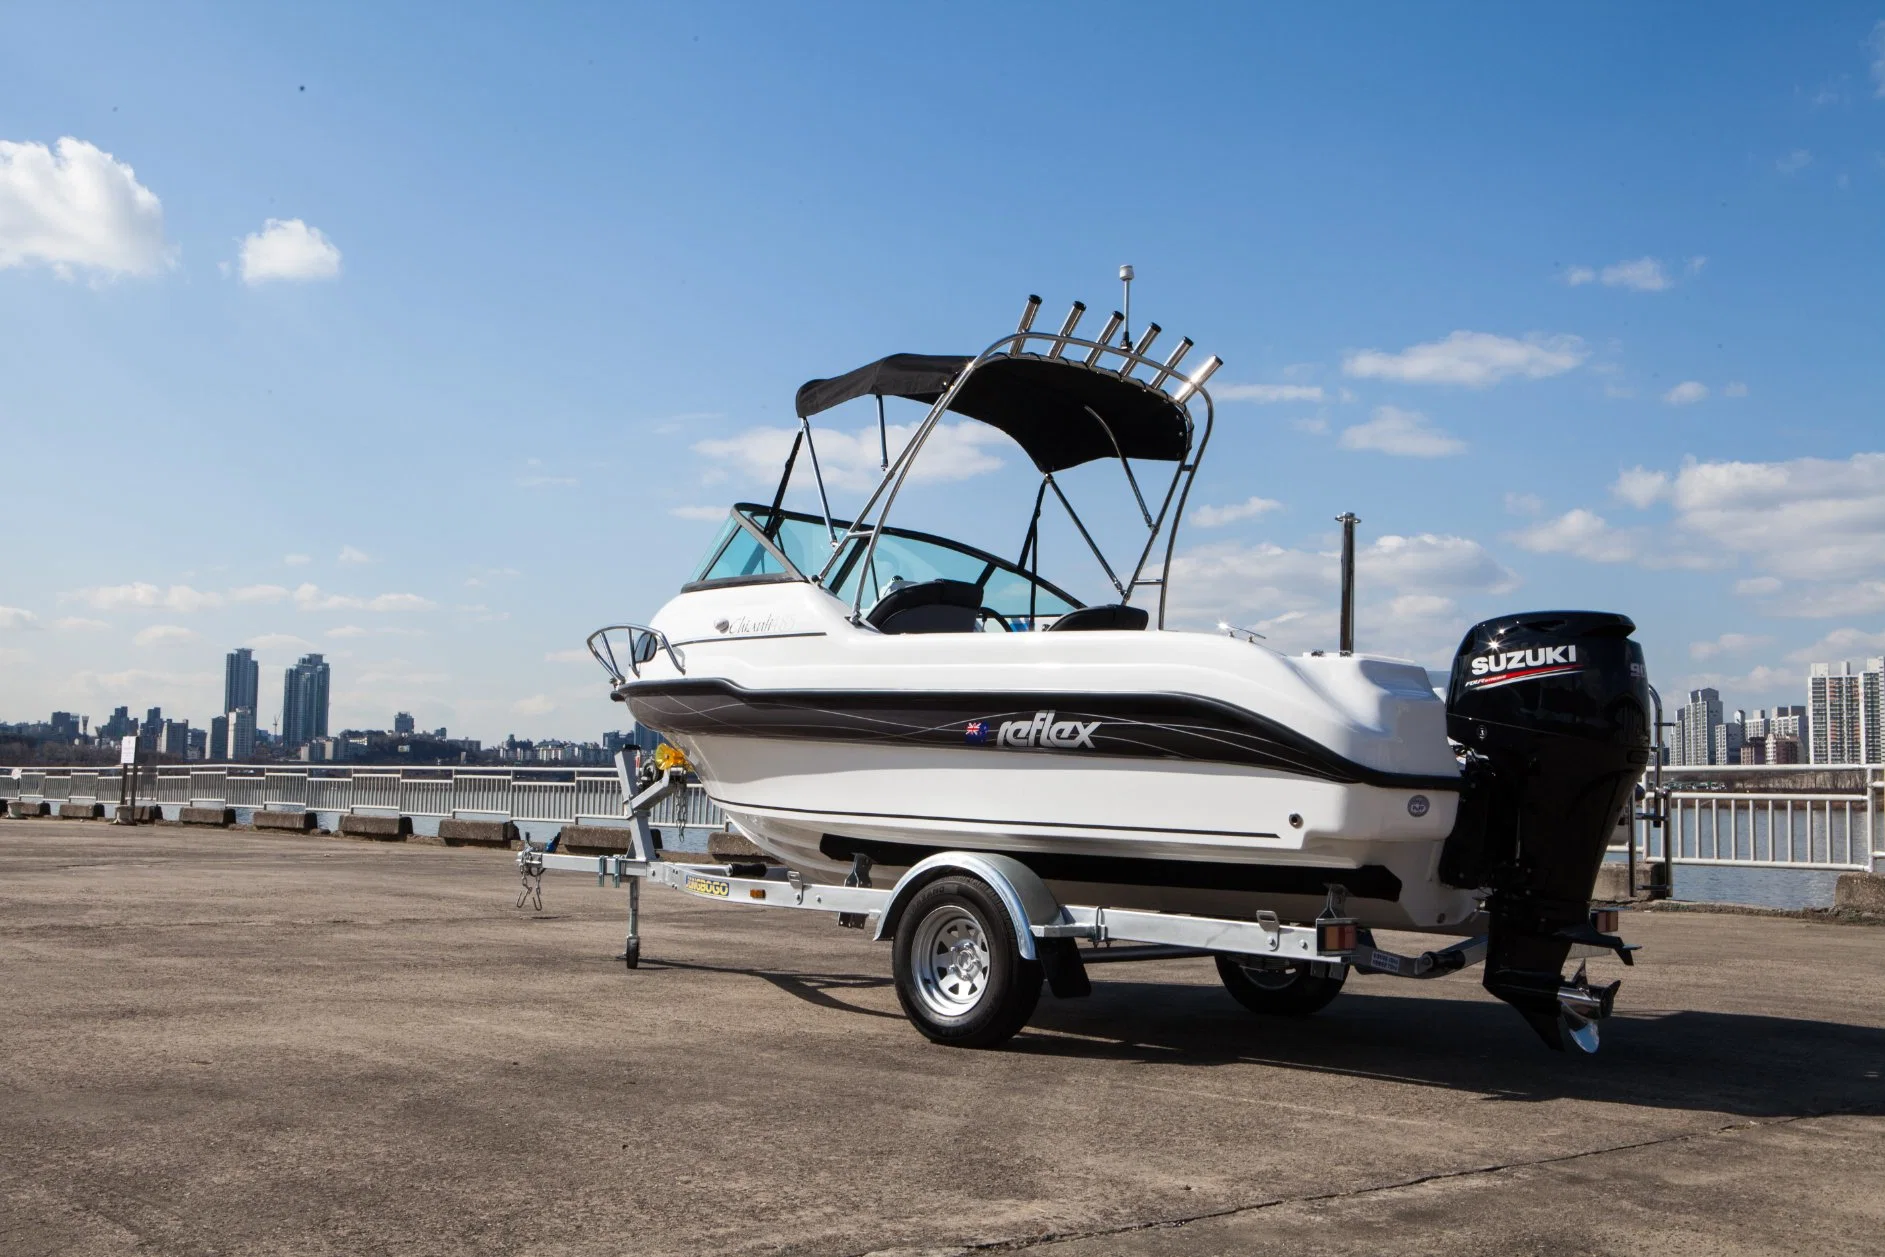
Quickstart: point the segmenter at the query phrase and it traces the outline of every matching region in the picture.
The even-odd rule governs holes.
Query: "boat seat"
[[[1122,604],[1107,604],[1076,609],[1061,616],[1048,626],[1047,631],[1087,631],[1110,630],[1143,631],[1149,626],[1149,614],[1145,609]]]
[[[899,586],[884,594],[866,615],[866,621],[885,634],[923,633],[966,633],[975,631],[982,602],[982,589],[973,583],[947,579],[938,579]]]

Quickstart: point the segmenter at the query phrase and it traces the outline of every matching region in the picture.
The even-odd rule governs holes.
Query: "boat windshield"
[[[1083,604],[1045,580],[993,555],[941,537],[888,527],[879,541],[867,572],[860,562],[869,534],[855,535],[845,542],[845,555],[833,569],[831,592],[849,602],[862,579],[866,606],[896,584],[948,579],[975,584],[983,590],[982,604],[1020,632],[1045,624]],[[822,570],[831,555],[831,534],[823,517],[741,503],[735,509],[689,585],[813,579],[804,573]],[[841,538],[850,524],[835,519],[831,523]]]

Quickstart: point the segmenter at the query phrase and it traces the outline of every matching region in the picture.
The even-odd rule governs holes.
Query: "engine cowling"
[[[1490,928],[1485,986],[1514,1005],[1552,1047],[1563,1047],[1562,969],[1572,943],[1589,934],[1589,901],[1604,854],[1649,757],[1651,717],[1647,673],[1633,621],[1620,614],[1589,611],[1546,611],[1496,617],[1470,628],[1454,660],[1447,699],[1449,736],[1466,750],[1466,779],[1459,819],[1443,853],[1439,876],[1451,886],[1486,889]]]

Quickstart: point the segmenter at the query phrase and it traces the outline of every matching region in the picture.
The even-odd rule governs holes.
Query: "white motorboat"
[[[996,852],[1020,860],[1061,897],[1102,906],[1305,922],[1337,903],[1364,926],[1492,935],[1486,984],[1555,1038],[1561,969],[1571,943],[1593,941],[1588,900],[1607,841],[1648,752],[1648,686],[1630,621],[1604,612],[1543,612],[1488,621],[1467,634],[1444,703],[1421,666],[1342,650],[1286,657],[1246,637],[1167,629],[1165,615],[1175,533],[1215,419],[1207,385],[1219,359],[1182,374],[1189,339],[1160,361],[1150,357],[1156,324],[1132,342],[1117,338],[1118,313],[1091,339],[1078,336],[1078,303],[1056,333],[1033,328],[1040,300],[1031,297],[1018,329],[971,358],[899,354],[799,389],[799,429],[772,502],[738,504],[690,581],[645,625],[616,626],[591,638],[618,701],[684,751],[708,794],[758,847],[805,878],[826,883],[900,873],[940,850]],[[888,516],[946,413],[993,425],[1016,441],[1040,475],[1015,559],[889,523]],[[846,402],[889,396],[929,406],[875,489],[852,520],[832,514],[810,419]],[[1133,530],[1144,538],[1131,565],[1111,563],[1055,477],[1101,459],[1121,466]],[[1063,508],[1111,587],[1105,602],[1085,604],[1036,570],[1048,499]],[[783,506],[802,453],[814,473],[818,513]],[[1140,483],[1148,464],[1171,473],[1148,497]]]

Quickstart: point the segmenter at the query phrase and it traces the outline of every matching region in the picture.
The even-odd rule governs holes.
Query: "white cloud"
[[[1869,72],[1874,84],[1874,97],[1880,99],[1885,99],[1885,20],[1880,20],[1874,26],[1867,42],[1868,51],[1871,57]]]
[[[1285,402],[1320,402],[1324,400],[1324,390],[1318,386],[1283,384],[1241,384],[1226,386],[1213,392],[1218,401],[1247,401],[1262,404]]]
[[[1796,149],[1776,161],[1775,165],[1780,174],[1793,175],[1804,169],[1812,163],[1813,155],[1808,149]]]
[[[956,481],[993,471],[1004,464],[989,448],[1014,448],[1011,440],[997,429],[980,423],[941,423],[932,431],[911,472],[911,483]],[[827,487],[868,491],[881,479],[879,430],[873,426],[851,432],[835,429],[818,430],[814,435],[819,465]],[[718,464],[728,464],[747,477],[776,482],[797,430],[793,428],[759,428],[727,438],[713,438],[694,443],[693,450]],[[890,458],[893,463],[915,433],[916,424],[890,424],[886,431]],[[809,458],[802,452],[793,476],[809,478]]]
[[[422,611],[434,609],[437,604],[430,600],[411,593],[387,593],[370,598],[348,595],[324,594],[316,585],[305,583],[293,590],[293,598],[299,609],[315,611],[346,610],[363,610],[379,612],[402,611]]]
[[[1283,651],[1333,646],[1339,585],[1339,554],[1286,548],[1267,543],[1216,542],[1176,556],[1172,568],[1174,620],[1203,627],[1225,619],[1268,635],[1270,645]],[[1476,542],[1464,537],[1424,534],[1413,536],[1384,536],[1357,553],[1358,587],[1364,594],[1358,617],[1366,649],[1412,657],[1447,658],[1465,625],[1455,597],[1506,592],[1516,586],[1516,578]]]
[[[102,276],[155,274],[174,264],[175,249],[165,241],[162,207],[158,197],[139,183],[132,168],[89,143],[65,136],[52,149],[41,143],[0,141],[0,269],[41,264],[68,278],[76,267]]]
[[[1512,492],[1506,492],[1504,496],[1504,506],[1508,513],[1519,515],[1537,515],[1543,512],[1544,506],[1543,500],[1535,494]]]
[[[1344,371],[1351,376],[1388,379],[1412,383],[1454,384],[1482,388],[1509,378],[1541,379],[1565,373],[1582,364],[1589,355],[1581,339],[1572,335],[1530,336],[1522,340],[1486,333],[1457,330],[1441,341],[1415,345],[1397,354],[1370,349],[1356,352],[1344,358]]]
[[[1659,259],[1646,257],[1620,262],[1604,267],[1599,276],[1605,286],[1622,287],[1636,291],[1653,292],[1666,290],[1674,284]]]
[[[311,556],[304,554],[290,554],[285,556],[283,560],[284,564],[291,566],[303,566],[308,564],[312,561]]]
[[[1579,286],[1593,282],[1597,279],[1597,273],[1592,267],[1579,265],[1570,267],[1564,272],[1564,282],[1570,286]]]
[[[590,662],[593,658],[587,648],[570,648],[556,651],[547,652],[544,657],[544,662],[559,663],[571,663]]]
[[[1723,655],[1740,654],[1772,643],[1774,639],[1770,636],[1735,633],[1724,633],[1712,641],[1702,641],[1691,643],[1689,650],[1691,658],[1700,661]]]
[[[1281,508],[1283,504],[1274,500],[1253,496],[1243,502],[1222,506],[1200,506],[1191,513],[1190,522],[1197,527],[1212,528],[1256,517]]]
[[[1323,434],[1328,431],[1329,425],[1323,417],[1313,417],[1292,419],[1289,424],[1296,429],[1311,434]]]
[[[1809,458],[1774,463],[1688,462],[1676,474],[1672,493],[1679,528],[1713,546],[1749,557],[1771,571],[1793,579],[1830,580],[1871,577],[1885,569],[1885,453],[1859,453],[1844,461]]]
[[[1798,663],[1830,662],[1874,656],[1885,650],[1885,632],[1870,632],[1851,627],[1843,627],[1827,634],[1817,642],[1788,654],[1787,660]]]
[[[57,630],[74,632],[105,631],[111,626],[105,621],[81,617],[64,617],[54,621],[53,625]]]
[[[1598,562],[1625,562],[1637,557],[1637,539],[1630,534],[1613,528],[1601,517],[1581,507],[1512,534],[1510,539],[1523,548],[1536,553],[1565,554]]]
[[[274,280],[323,280],[338,277],[342,254],[322,232],[297,218],[285,220],[269,218],[261,232],[247,235],[241,243],[239,262],[242,280],[251,285]]]
[[[1686,267],[1688,274],[1692,276],[1699,275],[1705,267],[1708,260],[1705,255],[1697,255],[1689,258]]]
[[[363,564],[372,562],[371,556],[351,545],[344,545],[337,556],[337,562],[351,564]]]
[[[364,637],[370,635],[370,630],[361,626],[351,625],[343,625],[326,630],[324,635],[330,638],[338,638],[342,639]]]
[[[38,626],[38,616],[29,610],[0,605],[0,630],[34,628]]]
[[[1749,388],[1744,382],[1734,381],[1727,384],[1722,391],[1724,397],[1733,398],[1743,398],[1749,395]]]
[[[537,716],[546,715],[558,709],[555,701],[547,695],[537,694],[519,700],[512,704],[511,710],[516,714],[528,716]]]
[[[271,584],[261,584],[232,589],[227,596],[232,603],[273,603],[281,601],[289,597],[291,593],[285,587]]]
[[[1620,472],[1611,490],[1613,496],[1639,509],[1646,509],[1658,501],[1668,496],[1670,489],[1670,478],[1666,472],[1648,470],[1639,465]]]
[[[250,638],[243,644],[254,650],[270,653],[279,651],[288,654],[313,651],[315,647],[314,643],[296,635],[284,633],[271,633]]]
[[[1747,596],[1766,596],[1777,592],[1785,585],[1780,579],[1770,576],[1739,579],[1733,587],[1736,594]]]
[[[1683,406],[1694,404],[1706,399],[1709,393],[1707,386],[1698,381],[1691,381],[1680,382],[1663,395],[1663,399],[1668,405]]]
[[[185,627],[173,625],[153,625],[138,632],[133,639],[134,644],[143,647],[179,644],[200,639],[200,634]]]
[[[1467,448],[1466,443],[1430,425],[1423,414],[1384,405],[1376,408],[1369,422],[1344,428],[1337,442],[1345,449],[1375,451],[1394,455],[1427,458],[1458,454]]]
[[[85,588],[60,597],[82,601],[96,610],[105,611],[140,609],[160,609],[187,613],[221,606],[224,600],[222,595],[212,592],[199,591],[189,586],[173,585],[166,589],[147,582],[136,582],[124,585]]]
[[[668,513],[672,516],[683,519],[702,521],[717,521],[727,518],[728,508],[724,506],[694,505],[670,507]]]

